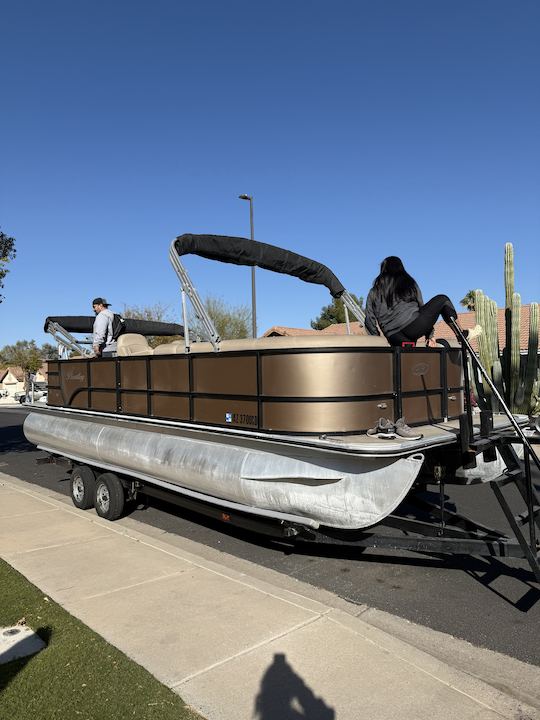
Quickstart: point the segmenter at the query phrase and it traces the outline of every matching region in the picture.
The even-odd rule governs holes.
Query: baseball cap
[[[101,297],[98,297],[93,299],[92,303],[93,307],[95,305],[102,305],[107,307],[110,305],[105,298]]]

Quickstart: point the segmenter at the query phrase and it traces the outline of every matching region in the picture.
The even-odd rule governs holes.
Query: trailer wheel
[[[95,475],[93,470],[89,466],[77,466],[72,470],[70,488],[72,501],[75,506],[80,509],[86,510],[94,506],[95,484]]]
[[[95,486],[95,498],[94,503],[96,512],[99,516],[111,521],[118,519],[121,515],[123,511],[125,502],[125,495],[123,486],[118,477],[113,473],[107,472],[98,476]]]

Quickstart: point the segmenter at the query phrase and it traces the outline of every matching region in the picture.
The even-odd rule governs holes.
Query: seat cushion
[[[150,347],[147,340],[143,335],[131,333],[127,333],[120,335],[117,341],[117,356],[124,356],[149,355],[153,354],[153,348]]]
[[[171,354],[185,354],[185,343],[182,341],[173,341],[169,343],[164,343],[159,345],[154,348],[154,355]]]

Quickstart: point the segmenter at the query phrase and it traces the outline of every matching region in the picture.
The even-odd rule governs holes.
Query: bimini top
[[[329,268],[322,264],[303,256],[276,246],[240,237],[235,237],[216,235],[201,235],[185,234],[176,238],[174,245],[178,255],[194,254],[208,259],[240,265],[255,266],[272,271],[297,277],[306,282],[323,285],[328,289],[334,298],[339,298],[345,290],[344,286]]]
[[[182,325],[174,323],[158,322],[128,318],[124,318],[126,332],[139,334],[145,336],[184,336],[184,329]],[[92,333],[95,316],[50,316],[45,319],[44,331],[47,332],[50,323],[56,323],[69,333]]]

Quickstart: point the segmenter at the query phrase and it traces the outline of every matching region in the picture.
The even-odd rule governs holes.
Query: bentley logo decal
[[[421,376],[426,374],[429,370],[429,365],[426,363],[418,363],[412,367],[412,371],[413,375],[417,376]]]

